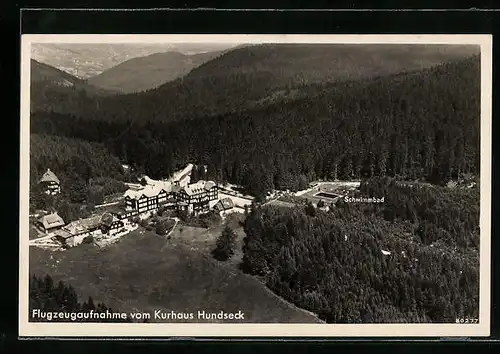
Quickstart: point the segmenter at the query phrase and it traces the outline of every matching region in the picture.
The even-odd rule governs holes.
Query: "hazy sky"
[[[177,51],[186,54],[192,54],[202,52],[222,50],[230,48],[238,44],[210,43],[147,43],[141,44],[133,43],[129,44],[125,43],[100,43],[92,44],[70,43],[36,43],[32,45],[33,51],[47,50],[58,51],[65,51],[72,52],[76,55],[82,52],[87,53],[94,51],[102,52],[103,51],[108,51],[111,53],[118,53],[122,52],[131,55],[135,52],[141,54],[146,51],[151,52]]]

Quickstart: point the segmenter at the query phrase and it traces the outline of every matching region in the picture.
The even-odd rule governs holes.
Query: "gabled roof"
[[[193,164],[189,164],[182,170],[174,173],[171,179],[172,181],[177,182],[185,178],[186,176],[191,174],[193,168]]]
[[[196,194],[207,191],[211,189],[216,186],[215,182],[211,181],[207,181],[201,180],[197,182],[189,185],[183,188],[183,190],[187,193],[185,194],[191,195]]]
[[[47,169],[47,170],[43,175],[39,181],[39,183],[44,182],[55,182],[59,184],[60,182],[56,175],[49,169]]]
[[[48,229],[60,226],[63,226],[65,223],[63,219],[56,213],[52,213],[44,216],[37,220],[41,223],[42,223],[45,229]]]
[[[172,186],[170,182],[157,181],[154,185],[148,185],[143,188],[138,190],[134,190],[130,189],[125,192],[124,197],[127,198],[135,199],[139,200],[144,196],[149,198],[154,197],[164,191],[168,193],[172,191]]]
[[[220,211],[223,211],[231,209],[234,207],[234,203],[233,203],[232,199],[228,198],[224,198],[220,200],[219,201],[215,206],[216,209]]]
[[[74,235],[63,229],[60,229],[55,231],[55,235],[63,238],[66,239],[70,237],[74,236]]]
[[[98,226],[100,222],[100,216],[94,216],[89,218],[77,220],[72,222],[65,226],[64,226],[63,230],[73,235],[76,235],[85,232],[89,229],[94,228]]]

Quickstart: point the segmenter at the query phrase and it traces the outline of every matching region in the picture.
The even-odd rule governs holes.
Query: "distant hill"
[[[84,107],[89,107],[94,103],[93,99],[100,96],[106,96],[115,94],[114,92],[93,86],[87,83],[87,81],[76,77],[68,73],[48,65],[31,59],[30,78],[31,106],[32,111],[42,110],[43,111],[68,111],[85,112]]]
[[[265,106],[285,98],[303,97],[309,95],[311,85],[317,85],[363,79],[424,69],[446,62],[462,59],[480,51],[477,46],[409,45],[273,45],[268,44],[243,47],[232,50],[199,66],[184,76],[150,91],[102,99],[98,104],[94,103],[98,110],[82,112],[78,107],[63,111],[57,106],[59,112],[82,116],[88,119],[101,119],[105,116],[112,120],[165,121],[188,119],[204,116],[239,112],[259,106]]]
[[[269,100],[276,96],[283,96],[288,91],[293,91],[296,95],[302,86],[332,82],[354,80],[428,68],[445,62],[463,58],[479,52],[479,48],[472,46],[414,45],[358,45],[333,44],[325,45],[265,44],[236,49],[229,52],[196,68],[185,77],[165,85],[150,93],[156,100],[162,98],[165,104],[175,108],[175,112],[168,112],[168,117],[191,115],[192,111],[215,114],[241,110]]]
[[[279,86],[283,84],[306,84],[319,82],[356,79],[389,74],[404,71],[421,69],[439,64],[443,62],[479,53],[479,46],[449,45],[353,44],[263,44],[239,48],[229,51],[218,59],[206,63],[189,74],[189,79],[212,77],[240,75],[250,75],[260,73],[271,73]]]
[[[41,84],[48,86],[64,88],[73,88],[77,90],[82,89],[91,94],[95,94],[99,95],[106,94],[111,94],[110,90],[101,89],[90,84],[85,80],[76,77],[68,73],[51,66],[32,59],[31,62],[31,84]]]
[[[216,57],[223,52],[218,51],[188,55],[177,52],[171,52],[157,53],[142,57],[131,59],[118,65],[106,70],[98,75],[89,78],[88,81],[92,85],[106,89],[127,93],[138,92],[152,89],[166,83],[183,76],[190,72],[191,70]]]
[[[42,109],[93,119],[152,121],[171,121],[240,111],[266,105],[287,98],[302,97],[309,94],[307,88],[315,84],[320,85],[342,81],[355,80],[417,70],[460,59],[479,52],[479,46],[424,45],[384,45],[334,44],[326,45],[266,44],[241,47],[227,51],[221,55],[198,66],[186,75],[149,91],[102,98],[82,102],[49,97],[36,106]]]
[[[149,43],[144,43],[34,43],[31,47],[31,57],[39,62],[42,62],[69,73],[77,77],[85,79],[99,74],[108,69],[133,58],[141,57],[157,53],[169,51],[174,51],[186,54],[198,53],[212,51],[223,50],[231,46],[226,44],[202,43]]]

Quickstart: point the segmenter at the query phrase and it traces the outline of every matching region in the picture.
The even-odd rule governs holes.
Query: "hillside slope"
[[[41,85],[50,86],[53,88],[59,88],[62,90],[65,88],[72,88],[76,90],[84,90],[91,94],[109,94],[111,91],[98,88],[90,84],[85,80],[76,77],[68,73],[51,66],[32,59],[31,61],[30,76],[31,85]]]
[[[194,70],[184,78],[161,87],[150,95],[157,99],[162,97],[176,107],[175,112],[169,112],[169,116],[192,114],[192,111],[217,114],[249,108],[266,100],[286,95],[300,95],[302,86],[368,78],[427,68],[452,60],[461,59],[476,52],[478,48],[462,46],[378,45],[302,45],[266,44],[237,49],[229,52],[215,60],[210,61]]]
[[[95,86],[110,90],[126,93],[138,92],[152,89],[173,80],[185,75],[193,69],[214,58],[222,53],[217,51],[205,53],[188,55],[176,52],[155,53],[144,57],[134,58],[124,62],[104,71],[101,73],[88,79],[89,83]]]
[[[301,207],[289,208],[267,206],[251,211],[245,222],[245,240],[243,268],[253,274],[263,274],[269,287],[279,295],[301,307],[316,313],[329,323],[455,323],[456,319],[469,316],[478,318],[479,309],[479,189],[450,189],[446,187],[402,188],[397,186],[393,180],[368,180],[374,196],[385,196],[384,204],[340,203],[328,212]]]
[[[424,178],[439,183],[466,173],[478,173],[480,101],[480,61],[478,56],[458,62],[448,63],[426,70],[358,81],[307,87],[308,95],[303,98],[277,102],[261,108],[234,113],[169,123],[159,122],[139,124],[132,113],[123,123],[104,113],[96,119],[76,118],[74,125],[68,125],[66,115],[38,114],[33,116],[31,128],[42,132],[49,127],[56,133],[95,141],[106,142],[117,155],[135,165],[144,167],[149,176],[163,177],[176,164],[197,162],[210,165],[215,177],[245,186],[257,196],[273,188],[293,190],[315,178],[338,179],[362,178],[377,175],[388,175],[411,179]],[[134,107],[144,109],[143,118],[155,116],[156,101],[141,101],[141,106]]]
[[[191,71],[188,75],[170,82],[150,91],[101,99],[89,103],[83,108],[80,104],[59,106],[54,102],[52,110],[84,117],[90,119],[129,120],[144,121],[169,121],[194,118],[201,116],[235,112],[268,104],[284,97],[304,97],[303,88],[309,85],[363,79],[425,68],[445,62],[463,58],[478,51],[478,47],[472,46],[370,45],[258,45],[231,50]]]
[[[81,79],[49,65],[42,63],[32,59],[30,70],[30,99],[32,111],[70,111],[85,112],[83,108],[92,105],[94,98],[116,94],[112,91],[96,87],[90,84],[85,80]]]
[[[315,316],[291,306],[269,292],[261,282],[240,272],[231,272],[213,260],[184,246],[176,246],[164,238],[152,233],[134,231],[109,248],[99,249],[91,245],[81,245],[63,252],[52,253],[36,248],[30,249],[30,274],[42,276],[48,273],[57,281],[62,280],[72,285],[83,298],[90,296],[97,301],[104,302],[113,308],[118,308],[122,311],[139,311],[152,313],[156,310],[180,312],[192,312],[196,314],[200,309],[209,312],[236,312],[241,311],[245,313],[244,323],[322,323]]]

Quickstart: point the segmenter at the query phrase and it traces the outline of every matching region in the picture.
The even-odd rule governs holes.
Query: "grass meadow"
[[[241,273],[237,267],[242,255],[241,248],[243,230],[237,226],[238,242],[237,249],[233,259],[225,263],[221,263],[213,259],[210,253],[223,226],[211,229],[193,228],[179,224],[169,239],[140,228],[132,232],[113,245],[100,249],[92,245],[83,244],[62,252],[53,252],[34,247],[30,247],[30,273],[40,276],[51,275],[55,281],[61,280],[73,286],[79,295],[81,302],[90,296],[97,302],[102,302],[116,311],[133,312],[137,311],[152,313],[156,310],[182,312],[196,312],[200,310],[215,312],[222,310],[229,312],[244,311],[246,323],[313,323],[320,322],[315,316],[292,305],[277,297],[256,278]],[[237,220],[230,220],[235,225],[239,225]]]

